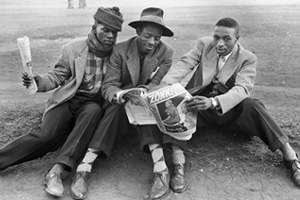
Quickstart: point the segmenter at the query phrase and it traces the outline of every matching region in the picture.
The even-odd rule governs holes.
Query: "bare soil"
[[[175,33],[174,38],[163,38],[176,49],[175,60],[192,48],[198,37],[211,35],[215,22],[220,18],[226,16],[235,17],[242,25],[240,41],[245,48],[255,51],[259,61],[258,67],[257,84],[252,96],[262,100],[273,117],[288,136],[294,148],[300,153],[300,114],[299,48],[300,24],[300,6],[296,4],[280,5],[238,5],[227,6],[219,5],[213,1],[201,1],[192,0],[175,4],[177,1],[153,2],[165,10],[166,23]],[[131,21],[137,19],[142,8],[153,5],[149,2],[135,0],[130,3],[121,0],[87,1],[87,9],[67,9],[67,3],[56,0],[46,2],[35,0],[2,0],[0,10],[1,27],[0,32],[0,55],[1,65],[0,84],[0,148],[19,136],[39,129],[45,103],[51,92],[43,94],[30,95],[23,87],[21,81],[22,66],[16,39],[27,34],[30,38],[35,73],[43,73],[49,71],[59,54],[61,46],[74,38],[87,36],[93,21],[92,16],[98,6],[119,6],[124,14],[124,30],[119,35],[119,40],[123,40],[135,34],[127,24]],[[190,141],[186,153],[188,190],[181,194],[171,194],[167,199],[195,200],[299,200],[300,189],[292,184],[289,173],[283,164],[281,154],[277,152],[271,152],[258,138],[249,138],[239,132],[229,131],[223,128],[198,129]],[[141,152],[135,132],[130,132],[128,136],[117,142],[113,155],[108,159],[98,159],[94,166],[90,182],[90,194],[88,200],[100,199],[107,200],[129,200],[142,199],[143,195],[148,191],[152,177],[152,164],[150,156]],[[39,159],[8,168],[0,173],[0,200],[38,200],[55,199],[45,194],[43,183],[44,175],[54,162],[57,152],[53,152]],[[68,192],[73,174],[69,174],[64,180],[66,192],[62,200],[71,199]],[[170,152],[166,150],[167,164],[172,168]]]

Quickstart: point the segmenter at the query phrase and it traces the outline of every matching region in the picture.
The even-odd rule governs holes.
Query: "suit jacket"
[[[87,66],[88,47],[86,39],[79,39],[71,42],[63,46],[62,49],[61,54],[55,64],[53,70],[45,74],[38,76],[38,92],[45,92],[57,88],[51,95],[48,100],[45,111],[44,115],[51,109],[67,101],[73,97],[76,93],[78,88],[82,82],[85,70],[86,64]]]
[[[120,91],[124,89],[134,88],[140,85],[145,85],[145,87],[149,89],[159,84],[161,80],[165,75],[168,71],[172,64],[172,59],[174,51],[169,45],[162,41],[159,44],[159,45],[145,56],[142,69],[140,69],[140,62],[137,44],[137,37],[133,37],[126,41],[121,42],[115,45],[110,59],[104,79],[102,87],[102,94],[104,98],[110,102],[112,102],[113,97]],[[152,77],[153,72],[156,72],[154,76]]]
[[[220,72],[218,88],[222,94],[216,96],[220,104],[221,109],[219,110],[219,114],[224,114],[230,110],[250,95],[251,90],[253,89],[256,75],[256,70],[257,58],[253,53],[245,49],[237,42],[237,49],[228,59]],[[192,76],[199,66],[200,70],[201,68],[202,76],[198,77],[202,83],[199,87],[199,89],[203,89],[210,84],[216,72],[216,68],[218,59],[218,55],[214,46],[212,38],[200,38],[197,42],[193,49],[182,57],[178,62],[173,65],[168,73],[162,81],[169,83],[176,83],[181,82],[182,85],[186,86],[191,79]]]

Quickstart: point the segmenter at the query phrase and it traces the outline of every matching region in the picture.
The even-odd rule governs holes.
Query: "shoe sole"
[[[186,191],[187,187],[188,189],[188,184],[186,184],[184,188],[175,190],[176,189],[171,188],[171,190],[175,193],[184,193],[182,192]]]
[[[47,193],[52,196],[58,197],[62,197],[64,193],[60,194],[53,193],[52,191],[48,190],[48,188],[45,189],[46,193]]]
[[[171,191],[170,189],[169,192],[162,196],[158,198],[156,198],[154,199],[149,197],[148,194],[143,197],[143,200],[165,200],[170,199],[167,197],[171,197],[172,192]]]
[[[82,200],[86,198],[87,198],[88,195],[85,196],[81,198],[78,197],[71,193],[73,192],[70,192],[70,194],[70,195],[73,199],[78,200]]]

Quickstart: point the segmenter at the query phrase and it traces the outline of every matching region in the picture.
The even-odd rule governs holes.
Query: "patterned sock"
[[[172,151],[173,164],[182,164],[182,166],[185,162],[185,156],[183,151],[180,147],[176,145],[172,145],[172,149],[173,153]]]
[[[95,161],[100,152],[100,151],[90,148],[89,147],[82,161],[78,166],[76,171],[79,172],[91,172],[93,162]]]
[[[161,173],[163,172],[168,173],[168,170],[163,153],[163,149],[162,149],[161,145],[157,144],[150,144],[149,147],[151,154],[154,166],[153,167],[153,172],[156,173]]]

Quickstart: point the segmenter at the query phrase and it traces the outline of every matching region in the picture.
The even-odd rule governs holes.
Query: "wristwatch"
[[[210,99],[211,99],[212,104],[210,108],[212,109],[216,108],[218,104],[215,98],[211,97]]]

